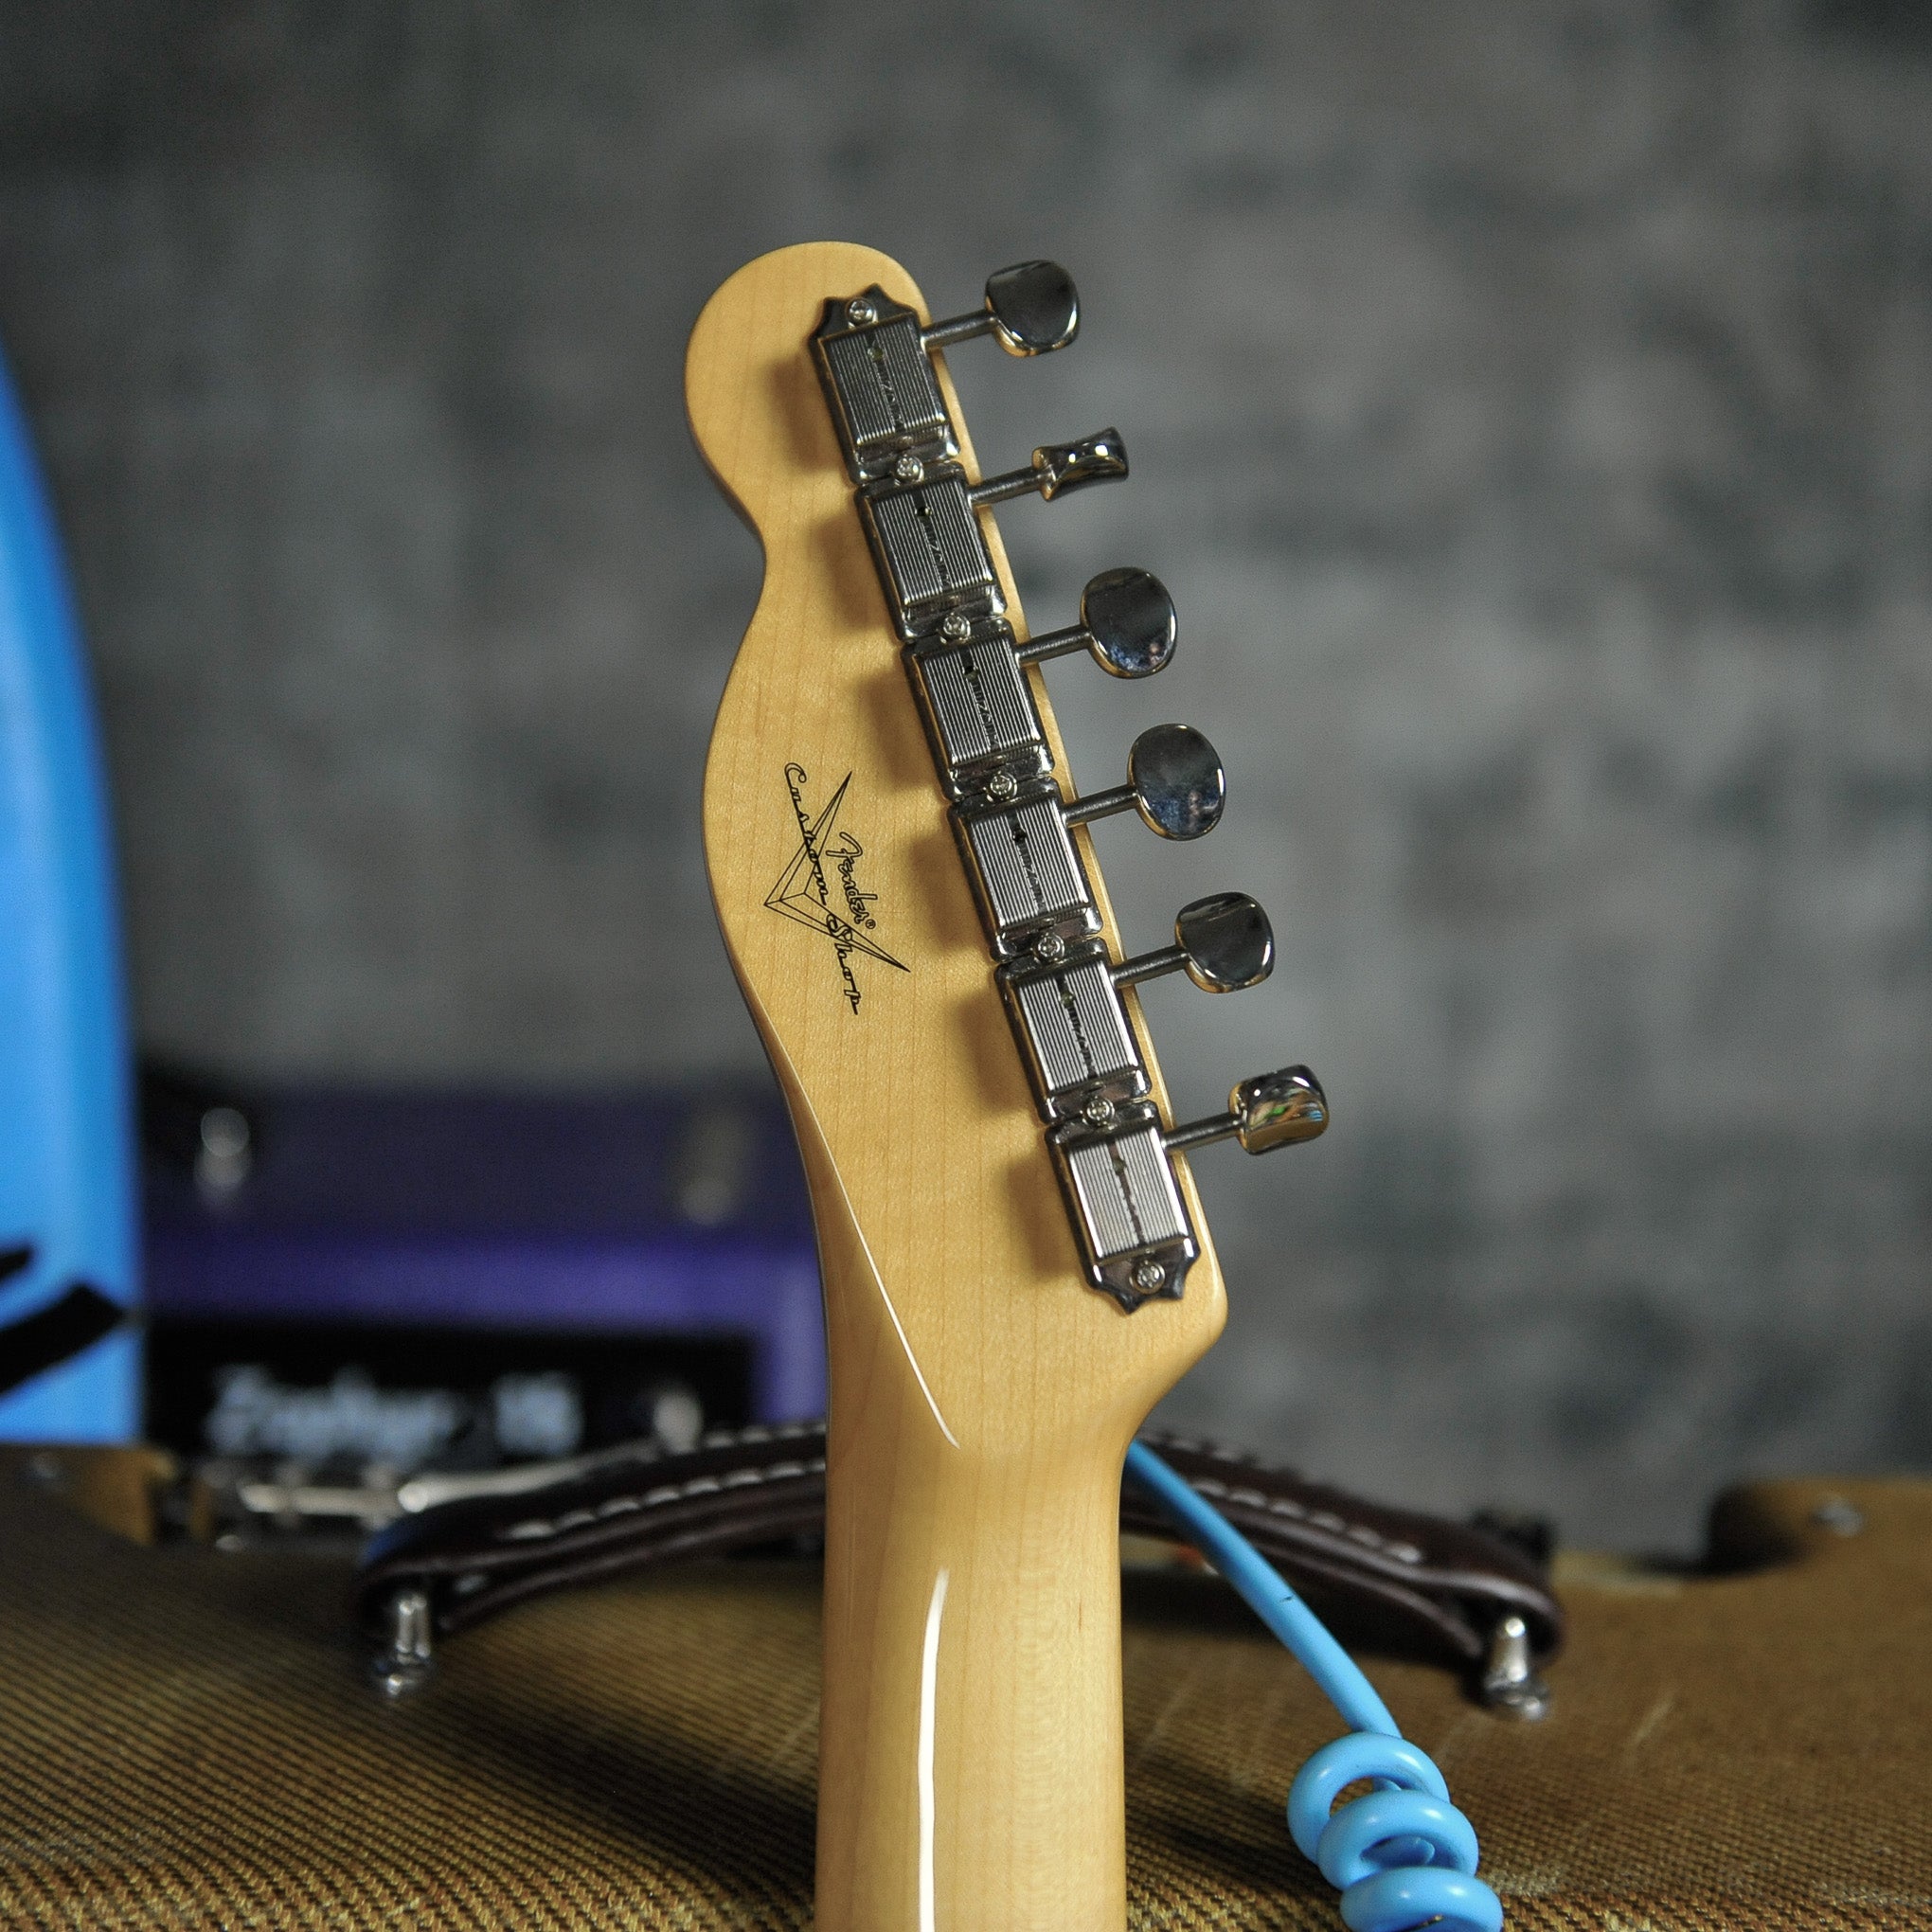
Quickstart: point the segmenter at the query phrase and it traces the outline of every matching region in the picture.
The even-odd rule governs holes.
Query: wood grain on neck
[[[764,588],[724,691],[710,749],[704,805],[707,860],[727,949],[791,1107],[812,1190],[824,1280],[831,1384],[825,1665],[817,1876],[819,1932],[1119,1932],[1125,1922],[1116,1500],[1124,1446],[1147,1409],[1220,1333],[1225,1306],[1220,1274],[1184,1161],[1174,1161],[1203,1248],[1180,1302],[1152,1301],[1131,1316],[1085,1284],[927,747],[807,346],[827,301],[873,284],[927,313],[903,269],[856,245],[811,244],[762,257],[727,280],[699,317],[688,356],[687,402],[700,450],[765,547]],[[868,892],[868,939],[895,963],[858,951],[841,961],[831,936],[766,903],[801,850],[798,812],[821,814],[841,787],[830,893]],[[1027,634],[995,528],[982,517],[1017,632]],[[1061,773],[1066,762],[1037,671],[1029,671]],[[1116,953],[1119,947],[1098,871],[1083,850]]]

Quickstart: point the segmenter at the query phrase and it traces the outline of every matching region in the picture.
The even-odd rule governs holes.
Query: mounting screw
[[[858,327],[869,326],[877,320],[878,313],[874,304],[865,296],[857,296],[848,302],[846,312],[850,322]]]
[[[961,642],[970,636],[972,628],[971,620],[961,612],[956,610],[949,613],[941,622],[940,629],[941,635],[951,642]]]
[[[1048,963],[1056,962],[1064,957],[1066,950],[1065,940],[1058,932],[1048,931],[1040,935],[1034,942],[1033,951],[1040,959]]]
[[[894,464],[893,474],[896,480],[904,486],[916,485],[923,481],[925,473],[923,464],[916,456],[906,454],[901,456]]]
[[[1112,1101],[1103,1096],[1096,1096],[1088,1100],[1082,1109],[1082,1118],[1089,1125],[1099,1128],[1108,1125],[1114,1118],[1116,1110]]]
[[[1152,1295],[1160,1289],[1167,1279],[1167,1271],[1163,1264],[1150,1258],[1143,1258],[1133,1269],[1131,1279],[1133,1286],[1142,1295]]]
[[[988,779],[985,789],[989,796],[1001,801],[1009,800],[1015,796],[1019,788],[1017,779],[1011,770],[1002,769],[996,772]]]

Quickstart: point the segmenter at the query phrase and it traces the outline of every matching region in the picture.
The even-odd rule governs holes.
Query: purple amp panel
[[[285,1457],[313,1465],[339,1457],[397,1469],[470,1467],[584,1450],[654,1432],[673,1440],[709,1425],[817,1416],[825,1407],[823,1326],[808,1203],[791,1131],[775,1095],[760,1086],[571,1098],[307,1088],[241,1094],[152,1072],[143,1082],[146,1196],[147,1435],[185,1453]]]

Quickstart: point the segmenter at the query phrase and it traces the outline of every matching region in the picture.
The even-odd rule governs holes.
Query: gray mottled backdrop
[[[1542,1506],[1584,1537],[1689,1542],[1703,1495],[1740,1472],[1932,1463],[1932,30],[1910,4],[1055,6],[264,5],[9,4],[0,12],[0,326],[44,439],[89,620],[116,782],[141,1029],[152,1048],[255,1073],[613,1082],[756,1061],[711,924],[696,807],[708,718],[756,588],[757,556],[688,451],[677,394],[683,334],[710,287],[755,251],[832,235],[899,254],[939,304],[966,306],[992,265],[1047,253],[1076,269],[1090,324],[1073,353],[1023,367],[980,347],[954,358],[987,459],[1118,420],[1135,454],[1130,487],[1003,516],[1036,622],[1062,622],[1092,568],[1145,562],[1177,593],[1184,654],[1154,689],[1055,671],[1081,773],[1104,774],[1139,724],[1184,716],[1223,746],[1236,802],[1210,846],[1173,851],[1116,827],[1102,852],[1132,936],[1153,941],[1179,899],[1240,885],[1276,912],[1282,963],[1265,990],[1218,1002],[1167,985],[1150,1002],[1182,1103],[1207,1107],[1235,1073],[1305,1056],[1335,1096],[1331,1139],[1279,1163],[1201,1163],[1235,1297],[1230,1336],[1172,1405],[1323,1471],[1420,1503]]]

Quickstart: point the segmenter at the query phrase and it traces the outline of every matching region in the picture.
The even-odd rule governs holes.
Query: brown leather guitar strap
[[[434,1644],[522,1601],[659,1563],[744,1550],[822,1535],[825,1500],[825,1426],[814,1422],[715,1432],[687,1454],[640,1443],[564,1465],[557,1476],[510,1492],[464,1497],[407,1514],[375,1536],[359,1564],[353,1594],[358,1619],[379,1649],[378,1661],[406,1680],[427,1661]],[[1505,1536],[1414,1512],[1390,1509],[1263,1464],[1226,1447],[1154,1433],[1142,1438],[1263,1553],[1346,1640],[1430,1659],[1466,1673],[1510,1676],[1508,1651],[1518,1653],[1517,1683],[1559,1652],[1564,1616],[1541,1564]],[[1122,1531],[1172,1541],[1172,1531],[1132,1484],[1121,1493]]]

